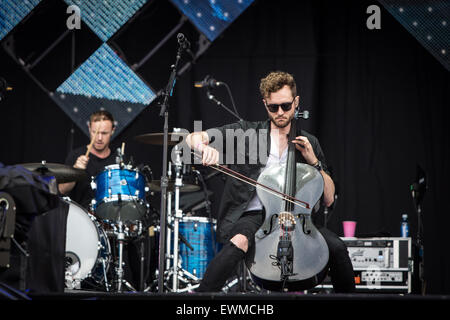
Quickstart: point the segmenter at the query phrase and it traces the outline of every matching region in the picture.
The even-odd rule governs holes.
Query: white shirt
[[[269,155],[268,160],[265,167],[261,168],[260,173],[269,167],[274,166],[278,166],[287,163],[287,155],[288,147],[285,148],[279,157],[279,148],[278,141],[270,134],[271,142],[271,146]],[[256,192],[255,195],[248,205],[245,211],[251,211],[262,210],[263,206]]]

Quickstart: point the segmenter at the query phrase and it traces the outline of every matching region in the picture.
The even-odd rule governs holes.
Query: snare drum
[[[66,264],[65,279],[66,288],[73,289],[81,289],[81,281],[89,279],[98,284],[102,284],[106,278],[111,259],[111,250],[109,241],[105,233],[93,215],[89,213],[82,207],[68,198],[63,198],[69,205],[69,209],[67,221],[65,260]]]
[[[219,243],[216,242],[215,232],[216,228],[216,222],[214,219],[211,223],[207,217],[183,217],[179,223],[179,231],[193,248],[195,250],[191,250],[187,245],[180,241],[180,248],[181,264],[182,268],[199,278],[203,278],[205,272],[208,264],[219,250]]]
[[[104,171],[97,175],[94,180],[93,188],[95,191],[95,199],[93,206],[96,216],[104,220],[117,221],[134,221],[142,219],[147,211],[147,207],[145,204],[145,177],[136,169],[134,169],[130,166],[124,166],[121,168],[118,164],[106,166]]]

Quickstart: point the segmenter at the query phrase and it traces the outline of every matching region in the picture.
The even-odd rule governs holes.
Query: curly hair
[[[291,89],[293,97],[297,97],[297,90],[295,81],[293,76],[287,72],[279,71],[274,71],[269,73],[266,77],[262,78],[260,84],[260,92],[263,99],[269,98],[271,93],[275,92],[281,89],[286,85]]]

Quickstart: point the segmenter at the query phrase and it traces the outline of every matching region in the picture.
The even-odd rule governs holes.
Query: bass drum
[[[62,199],[69,204],[69,211],[67,221],[66,241],[65,264],[65,286],[69,289],[80,289],[85,286],[104,286],[107,282],[107,275],[111,259],[111,250],[109,241],[106,234],[97,221],[95,217],[75,202],[67,198]]]

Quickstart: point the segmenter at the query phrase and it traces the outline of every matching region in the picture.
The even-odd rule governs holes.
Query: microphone
[[[306,120],[307,119],[309,118],[309,111],[307,110],[302,111],[304,112],[299,112],[300,117],[301,117]]]
[[[198,81],[194,83],[194,87],[199,88],[205,87],[208,88],[213,88],[224,84],[222,83],[224,82],[220,82],[212,78],[208,75],[201,81]]]
[[[179,44],[185,49],[189,49],[190,47],[190,43],[184,35],[185,34],[179,33],[178,32],[177,39]]]
[[[302,111],[296,110],[295,114],[295,118],[297,119],[302,118],[306,120],[309,118],[309,111],[307,110]]]
[[[119,164],[120,168],[122,169],[124,165],[124,161],[123,156],[124,155],[121,149],[122,148],[117,148],[116,164]]]
[[[179,44],[182,49],[186,50],[186,51],[190,56],[192,60],[192,63],[195,63],[196,57],[195,55],[190,49],[191,44],[190,43],[186,37],[182,33],[178,33],[177,38]]]

